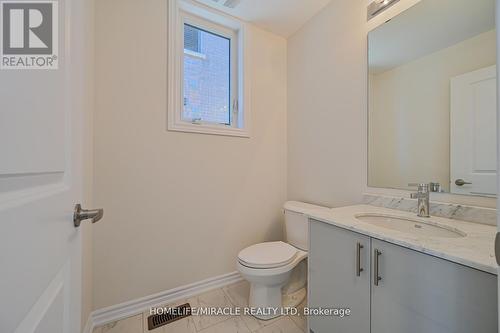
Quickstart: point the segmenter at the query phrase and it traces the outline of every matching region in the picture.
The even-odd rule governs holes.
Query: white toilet
[[[325,208],[297,202],[288,202],[284,205],[285,219],[285,233],[287,243],[279,241],[256,244],[244,249],[239,253],[237,266],[240,273],[250,284],[249,306],[253,308],[266,309],[273,308],[294,307],[300,304],[306,296],[308,241],[308,220],[306,216],[299,212],[305,209]],[[267,320],[277,317],[280,313],[258,313],[253,315],[260,319]]]

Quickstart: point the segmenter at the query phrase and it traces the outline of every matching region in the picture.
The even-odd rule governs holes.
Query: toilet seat
[[[304,251],[298,250],[297,254],[294,260],[287,264],[282,266],[265,268],[257,268],[251,267],[247,264],[238,259],[237,264],[238,271],[245,276],[252,276],[257,277],[268,278],[273,276],[277,276],[281,274],[286,274],[292,271],[300,262],[308,257],[308,253]]]
[[[271,268],[276,268],[288,265],[296,259],[298,252],[296,248],[286,243],[280,241],[278,242],[271,242],[256,244],[242,250],[238,256],[238,261],[243,265],[250,268],[262,269]]]

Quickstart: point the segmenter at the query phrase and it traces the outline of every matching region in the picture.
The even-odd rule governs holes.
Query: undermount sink
[[[460,238],[468,236],[463,232],[454,228],[437,224],[432,222],[425,222],[421,220],[381,214],[359,214],[354,217],[362,222],[381,227],[394,230],[405,233],[422,236],[446,238]]]

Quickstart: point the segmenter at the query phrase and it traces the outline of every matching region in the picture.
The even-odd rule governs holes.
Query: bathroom
[[[498,144],[495,0],[192,0],[79,0],[37,1],[1,1],[0,118],[0,332],[83,333],[337,332],[341,333],[498,332],[497,262],[495,256]],[[25,59],[45,60],[29,67]],[[23,35],[14,31],[27,22]]]

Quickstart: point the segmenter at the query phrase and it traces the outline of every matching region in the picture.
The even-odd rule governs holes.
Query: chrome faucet
[[[430,205],[429,201],[430,197],[430,184],[426,184],[423,183],[419,184],[409,184],[409,186],[417,186],[418,188],[418,192],[416,193],[412,193],[411,196],[412,199],[418,199],[418,206],[417,204],[418,212],[417,216],[426,218],[430,217],[430,208],[429,210]]]

